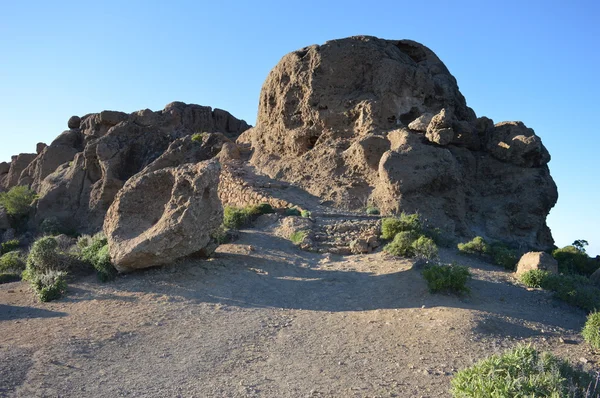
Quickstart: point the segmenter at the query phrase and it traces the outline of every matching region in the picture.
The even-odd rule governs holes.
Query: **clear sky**
[[[391,39],[410,39],[423,43],[437,53],[457,79],[462,92],[478,116],[488,116],[495,121],[520,120],[537,132],[552,155],[550,169],[559,189],[559,200],[548,221],[559,247],[578,239],[589,240],[589,254],[600,254],[600,197],[598,141],[600,128],[597,121],[600,89],[600,2],[596,1],[353,1],[151,1],[124,0],[86,1],[4,1],[0,13],[0,161],[20,152],[34,152],[36,142],[49,142],[66,128],[68,117],[109,109],[129,112],[146,108],[158,110],[175,100],[222,108],[254,125],[260,88],[270,69],[287,53],[305,46],[354,35],[370,35]]]

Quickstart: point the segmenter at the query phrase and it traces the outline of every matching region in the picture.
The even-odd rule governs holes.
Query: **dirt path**
[[[25,283],[0,285],[0,396],[17,397],[339,397],[428,397],[447,396],[451,374],[483,357],[525,340],[576,362],[583,356],[591,363],[599,359],[583,344],[563,344],[558,338],[582,342],[578,335],[586,314],[554,300],[544,291],[528,291],[511,283],[510,275],[494,267],[443,250],[442,261],[457,260],[473,268],[472,295],[466,298],[429,294],[420,274],[409,261],[393,259],[382,253],[346,257],[301,252],[290,243],[264,231],[244,230],[238,242],[220,247],[217,257],[208,261],[183,262],[171,267],[128,275],[104,286],[91,279],[72,285],[68,298],[43,305],[35,301]]]

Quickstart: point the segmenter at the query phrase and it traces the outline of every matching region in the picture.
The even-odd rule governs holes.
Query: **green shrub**
[[[412,244],[417,240],[419,236],[415,232],[411,231],[401,231],[396,233],[393,241],[389,243],[385,246],[383,250],[388,253],[395,256],[409,257],[413,257],[415,254],[414,248]]]
[[[460,243],[457,245],[458,249],[461,253],[469,254],[482,255],[490,253],[490,247],[482,237],[478,236],[469,241],[465,243]]]
[[[306,218],[310,218],[311,216],[311,212],[307,210],[302,210],[301,213],[301,217]]]
[[[568,397],[595,397],[597,392],[594,385],[595,379],[592,375],[577,369],[570,365],[565,361],[547,352],[540,353],[530,346],[520,345],[502,354],[493,355],[476,363],[475,365],[457,372],[451,383],[452,387],[451,391],[454,397],[471,397],[475,398],[488,397],[541,397],[555,398]]]
[[[205,136],[207,136],[208,133],[204,132],[200,133],[196,133],[192,135],[192,141],[195,142],[202,143],[203,140]]]
[[[588,315],[585,325],[582,331],[582,335],[586,342],[596,350],[600,350],[600,312],[594,311]]]
[[[588,311],[600,310],[600,290],[592,283],[590,279],[576,274],[568,275],[564,275],[548,274],[541,282],[541,288],[554,292],[556,297],[570,304],[581,308]]]
[[[597,263],[586,254],[574,246],[567,246],[553,251],[552,256],[558,261],[559,272],[564,273],[577,273],[589,276],[597,269]]]
[[[271,205],[267,203],[263,203],[256,206],[255,207],[258,212],[258,214],[270,214],[275,213],[275,211]]]
[[[299,230],[301,231],[296,231],[290,235],[290,241],[296,245],[301,243],[308,235],[308,231],[304,230]]]
[[[58,250],[58,244],[55,238],[47,236],[39,239],[33,244],[28,255],[26,263],[26,268],[33,274],[43,274],[49,271],[65,271],[68,267],[68,262],[65,257]]]
[[[2,255],[0,258],[0,272],[7,273],[11,273],[20,274],[25,268],[25,262],[21,254],[17,251],[12,251]]]
[[[287,208],[284,213],[285,216],[301,216],[301,211],[296,208]]]
[[[4,254],[15,250],[19,248],[20,244],[19,240],[15,239],[13,239],[2,243],[0,247],[0,254]]]
[[[388,240],[394,239],[397,233],[404,231],[412,231],[417,233],[421,233],[422,228],[422,224],[419,216],[417,213],[413,214],[406,214],[403,211],[399,217],[389,218],[384,218],[382,221],[382,238]]]
[[[41,273],[33,273],[26,270],[23,274],[23,278],[28,281],[42,302],[52,301],[61,297],[66,293],[67,288],[66,277],[66,273],[61,271],[48,271]]]
[[[380,213],[379,209],[375,207],[370,206],[366,208],[366,213],[369,215],[379,215]]]
[[[518,257],[516,253],[504,245],[499,243],[495,243],[490,246],[490,252],[494,264],[504,267],[505,269],[514,271],[518,262]]]
[[[263,204],[252,206],[247,206],[243,208],[239,208],[230,206],[226,206],[224,210],[224,219],[223,224],[226,229],[239,229],[249,225],[257,217],[264,214],[274,213],[274,210],[270,204],[263,203]]]
[[[431,238],[421,235],[416,240],[412,242],[411,247],[412,245],[413,252],[416,257],[421,258],[428,260],[433,260],[438,258],[438,249],[435,243]]]
[[[434,241],[436,245],[444,247],[452,247],[454,242],[452,237],[449,237],[447,234],[443,233],[441,229],[436,227],[430,226],[424,226],[422,230],[423,233]]]
[[[428,288],[431,293],[442,292],[446,292],[458,294],[468,293],[470,290],[466,285],[471,275],[467,267],[459,265],[454,264],[450,265],[428,265],[423,271],[423,276],[427,282]]]
[[[229,233],[229,231],[222,223],[217,229],[212,232],[211,237],[213,241],[220,245],[223,244],[229,243],[231,241],[231,237]]]
[[[64,229],[62,225],[55,216],[50,218],[44,219],[40,225],[40,231],[45,235],[58,235],[64,232]]]
[[[546,279],[550,273],[547,271],[537,269],[533,269],[535,270],[530,270],[523,273],[519,276],[519,280],[524,284],[529,287],[534,288],[538,288],[543,286]]]
[[[110,260],[110,257],[107,238],[103,233],[99,233],[91,237],[87,237],[78,241],[78,245],[84,246],[80,249],[79,259],[82,261],[91,265],[96,270],[98,279],[102,282],[106,282],[115,279],[117,272]]]
[[[22,280],[20,274],[6,273],[0,273],[0,284],[15,282]]]
[[[25,186],[15,186],[7,192],[0,193],[0,206],[4,207],[7,213],[8,214],[15,217],[21,217],[26,215],[29,213],[32,202],[36,199],[36,193]]]

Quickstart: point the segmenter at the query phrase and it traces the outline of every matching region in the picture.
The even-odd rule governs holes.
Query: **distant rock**
[[[127,181],[124,187],[120,190],[108,211],[104,225],[104,231],[108,239],[111,258],[116,268],[123,272],[169,263],[176,259],[203,251],[211,242],[211,233],[219,227],[223,218],[223,210],[217,192],[220,170],[219,164],[213,161],[164,168],[153,171],[142,172]]]
[[[523,255],[519,261],[517,265],[516,271],[516,275],[518,276],[528,271],[533,270],[538,270],[547,271],[554,274],[558,274],[558,262],[549,254],[545,252],[528,252]]]
[[[37,156],[37,154],[27,153],[23,153],[16,156],[13,156],[11,161],[9,170],[5,181],[4,182],[4,188],[9,189],[17,185],[19,181],[21,174],[27,167]]]
[[[479,117],[468,107],[455,79],[440,59],[427,47],[410,40],[386,40],[365,36],[356,36],[307,47],[285,55],[269,74],[260,93],[257,125],[240,136],[236,142],[252,148],[251,163],[261,172],[273,178],[284,180],[342,208],[361,209],[368,201],[385,213],[418,212],[434,226],[451,236],[482,235],[486,238],[542,249],[550,247],[554,242],[545,221],[559,194],[547,166],[550,157],[538,136],[521,122],[494,123],[491,119]]]

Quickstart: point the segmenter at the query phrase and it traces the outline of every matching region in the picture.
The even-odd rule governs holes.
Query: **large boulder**
[[[403,211],[418,211],[432,224],[451,234],[468,236],[481,235],[489,239],[543,249],[550,247],[554,242],[545,220],[557,199],[557,190],[548,170],[549,155],[538,136],[521,122],[494,123],[491,119],[479,117],[468,107],[455,79],[437,56],[425,46],[409,40],[389,40],[360,36],[337,40],[304,48],[284,56],[267,77],[260,95],[257,125],[240,136],[236,142],[253,148],[251,163],[270,177],[285,180],[341,207],[358,209],[370,202],[388,214]]]
[[[166,168],[140,173],[128,180],[116,197],[108,211],[104,224],[104,231],[107,236],[111,258],[118,271],[125,272],[165,264],[179,258],[201,252],[211,243],[211,233],[219,227],[223,218],[223,210],[217,193],[220,171],[219,162],[211,161]]]
[[[516,271],[516,275],[518,276],[528,271],[535,270],[540,270],[549,272],[554,274],[558,274],[558,262],[549,254],[545,252],[528,252],[523,255],[520,259],[517,265]]]
[[[50,217],[56,217],[62,223],[81,232],[92,233],[101,230],[106,213],[118,191],[122,188],[127,180],[168,152],[155,168],[169,167],[188,162],[196,162],[209,159],[217,155],[225,143],[230,141],[229,137],[235,139],[248,125],[243,121],[236,119],[227,112],[197,105],[174,102],[167,105],[164,110],[156,112],[144,110],[128,114],[112,111],[82,116],[80,129],[73,129],[62,134],[47,149],[55,146],[70,147],[82,150],[68,164],[64,163],[39,183],[39,199],[35,218],[38,223]],[[173,141],[192,135],[197,132],[206,132],[204,139],[199,143],[188,140],[179,144],[179,154],[175,149],[167,151]],[[56,163],[70,156],[69,152]],[[221,134],[213,134],[222,128]],[[191,147],[193,152],[187,152]]]
[[[9,170],[6,177],[4,181],[4,188],[9,189],[13,187],[18,185],[19,179],[22,173],[33,160],[37,157],[37,152],[36,154],[30,153],[23,153],[12,157]]]

